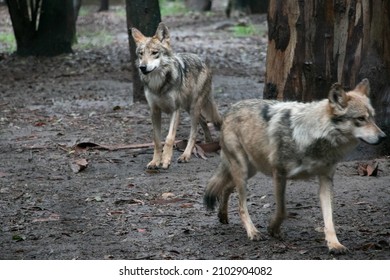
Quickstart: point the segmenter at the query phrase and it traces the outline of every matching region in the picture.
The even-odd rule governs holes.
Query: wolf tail
[[[232,179],[229,168],[228,162],[224,159],[223,152],[221,152],[221,162],[216,171],[208,183],[204,196],[204,204],[208,210],[214,210],[217,202],[222,196],[226,188],[228,188],[232,181]]]

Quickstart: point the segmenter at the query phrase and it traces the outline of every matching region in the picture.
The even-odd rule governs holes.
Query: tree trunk
[[[185,4],[186,8],[192,11],[197,11],[201,12],[205,11],[209,11],[211,10],[212,2],[211,0],[185,0]]]
[[[109,0],[101,0],[100,2],[100,6],[98,12],[107,11],[109,10]]]
[[[25,0],[16,1],[8,0],[7,2],[15,35],[17,46],[17,54],[24,56],[32,55],[49,56],[54,56],[59,54],[72,52],[71,48],[75,35],[75,24],[73,2],[72,0],[33,0],[29,1]],[[37,21],[39,17],[39,24]]]
[[[267,55],[264,97],[269,99],[311,101],[326,98],[330,87],[335,82],[339,82],[347,89],[352,89],[362,78],[368,78],[371,86],[371,100],[377,112],[377,122],[389,136],[390,124],[390,74],[389,70],[390,62],[390,25],[390,1],[359,0],[333,1],[318,0],[310,1],[290,1],[270,0],[268,17],[269,41]],[[386,144],[380,146],[380,154],[388,153],[390,147],[388,139]]]
[[[135,44],[131,35],[131,27],[135,27],[139,30],[146,36],[152,36],[154,35],[159,23],[161,22],[161,18],[159,4],[159,0],[126,0],[127,28],[128,28],[130,56],[132,68],[133,88],[133,102],[139,101],[146,102],[143,86],[139,76],[138,68],[136,66],[136,54],[135,52],[136,48]]]
[[[252,14],[258,14],[267,13],[268,8],[269,0],[229,0],[227,5],[226,12],[227,17],[233,16],[234,17],[239,17],[243,15]]]

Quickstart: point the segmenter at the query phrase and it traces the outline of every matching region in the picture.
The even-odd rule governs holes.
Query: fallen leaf
[[[378,167],[378,163],[375,161],[371,161],[367,163],[359,163],[357,169],[359,175],[362,176],[375,176],[377,175]]]
[[[180,206],[180,208],[193,208],[193,203],[182,203]]]
[[[169,193],[163,193],[162,196],[163,199],[167,199],[175,197],[176,196],[172,193],[168,192]]]
[[[121,210],[113,210],[115,211],[110,211],[109,213],[110,217],[112,215],[120,215],[125,213],[125,211]]]
[[[26,240],[26,236],[24,235],[16,235],[18,234],[12,236],[12,240],[19,241],[17,242],[22,241]]]
[[[78,159],[70,163],[70,166],[72,170],[74,173],[78,173],[82,171],[87,168],[88,164],[88,161],[85,159]]]
[[[42,121],[39,121],[35,123],[34,122],[34,126],[39,127],[47,125],[46,124],[46,123]]]
[[[88,201],[86,202],[91,201],[101,202],[104,200],[100,197],[102,196],[96,195],[98,196],[86,198],[85,201]]]
[[[203,159],[207,159],[207,157],[204,151],[200,145],[196,144],[195,145],[193,150],[193,154],[197,157],[199,157]]]

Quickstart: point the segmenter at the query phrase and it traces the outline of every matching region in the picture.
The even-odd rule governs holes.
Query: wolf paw
[[[329,254],[340,255],[345,254],[349,252],[349,249],[346,247],[340,244],[339,244],[332,246],[332,247],[328,245],[329,250]]]
[[[178,163],[188,163],[190,158],[190,157],[183,154],[184,155],[181,155],[178,159]]]
[[[227,213],[223,213],[219,212],[218,215],[219,221],[223,224],[227,224],[229,223],[228,218],[228,217]]]
[[[269,226],[268,229],[268,233],[273,237],[279,240],[283,240],[283,235],[281,233],[280,228],[277,228],[277,229],[273,227]]]
[[[170,167],[170,163],[172,162],[168,161],[170,162],[164,162],[162,166],[163,169],[168,169]]]
[[[159,166],[160,164],[154,161],[152,161],[147,164],[147,169],[153,169],[151,170],[155,169],[159,169]]]
[[[263,235],[261,234],[260,233],[258,230],[256,230],[249,233],[248,231],[248,237],[250,240],[257,241],[263,240],[265,239]]]

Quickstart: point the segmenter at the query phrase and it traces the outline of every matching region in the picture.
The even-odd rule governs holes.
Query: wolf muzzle
[[[153,71],[154,69],[149,71],[147,70],[147,66],[143,65],[140,65],[139,68],[144,75],[146,75]]]

